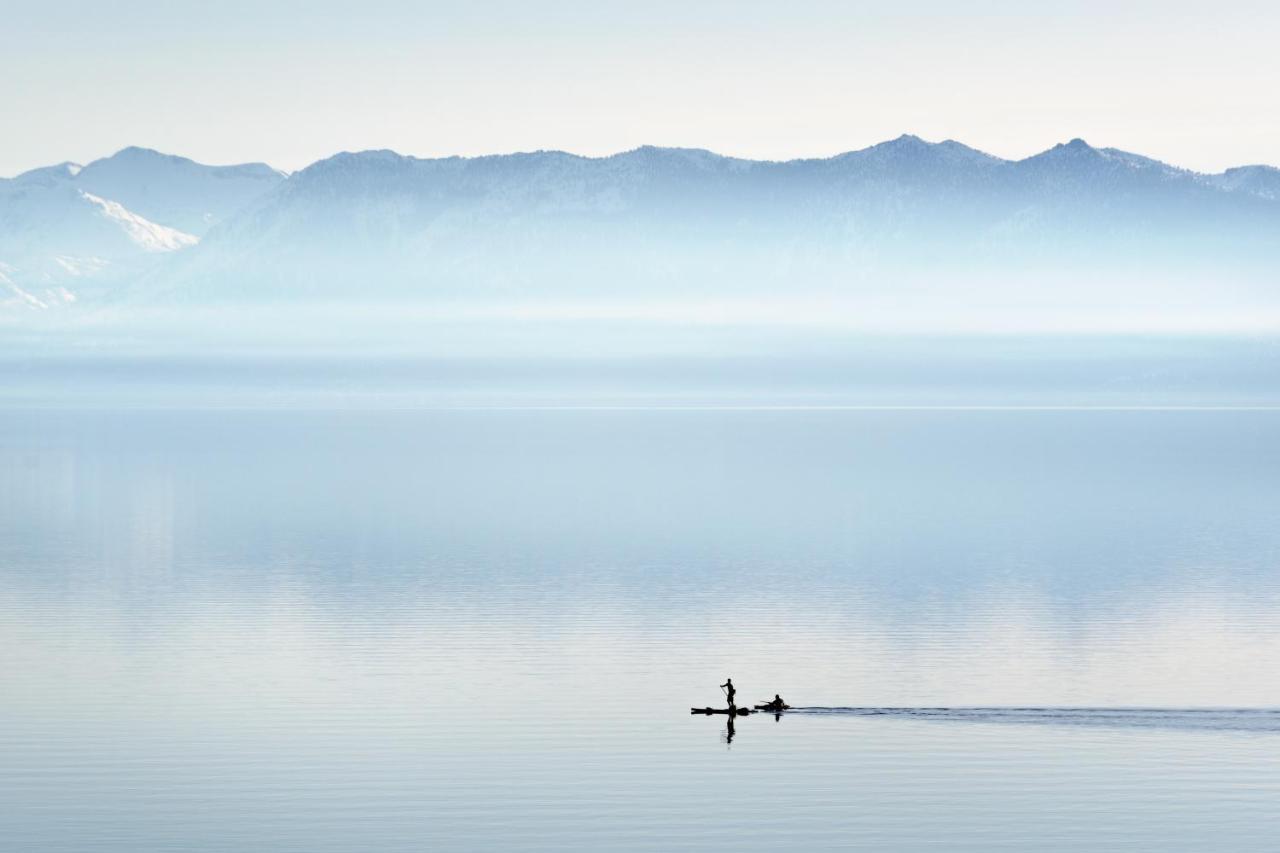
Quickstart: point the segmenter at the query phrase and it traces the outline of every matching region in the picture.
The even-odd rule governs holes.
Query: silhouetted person
[[[728,705],[731,710],[735,708],[735,698],[736,690],[732,683],[731,678],[728,678],[725,684],[719,685],[725,690],[728,702]]]
[[[784,708],[786,704],[784,700],[779,696],[781,695],[775,693],[775,696],[771,703],[775,709],[780,710]]]

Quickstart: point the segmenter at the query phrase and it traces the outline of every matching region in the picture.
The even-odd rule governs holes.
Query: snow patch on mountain
[[[117,202],[104,199],[80,189],[79,195],[99,208],[102,216],[119,224],[122,230],[142,249],[147,252],[169,252],[199,243],[199,238],[150,221],[129,211]]]
[[[47,309],[56,305],[73,303],[78,299],[73,292],[62,286],[49,286],[35,291],[19,286],[12,278],[18,271],[9,264],[0,262],[0,310],[8,308],[21,308],[37,310]]]
[[[70,276],[75,277],[93,276],[102,273],[110,264],[105,259],[94,257],[83,258],[67,256],[57,256],[53,258],[54,262]]]

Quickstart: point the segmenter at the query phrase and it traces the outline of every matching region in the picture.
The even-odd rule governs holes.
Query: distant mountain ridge
[[[0,182],[0,277],[0,283],[32,292],[31,277],[74,293],[91,290],[117,304],[229,304],[275,302],[427,302],[438,299],[484,299],[714,297],[768,293],[873,293],[899,281],[946,277],[975,282],[996,277],[1034,281],[1065,270],[1090,275],[1265,277],[1280,264],[1280,169],[1252,165],[1209,176],[1075,138],[1024,160],[1004,160],[950,140],[934,143],[908,136],[824,159],[760,161],[721,156],[705,150],[647,147],[596,159],[555,151],[421,160],[385,150],[335,154],[287,177],[261,164],[215,168],[133,147],[82,168],[63,163]],[[90,197],[114,203],[133,218],[134,232],[106,216]],[[107,259],[102,231],[132,250]],[[136,235],[152,233],[140,221],[177,232],[143,244]],[[76,275],[60,274],[61,258],[83,259]],[[49,237],[61,227],[68,232],[61,243]],[[83,218],[97,229],[70,227]],[[109,261],[96,269],[83,258]]]

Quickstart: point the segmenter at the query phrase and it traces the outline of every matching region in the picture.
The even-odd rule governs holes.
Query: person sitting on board
[[[775,693],[775,698],[768,704],[777,709],[783,709],[788,707],[779,694]]]
[[[735,707],[734,696],[735,698],[736,690],[732,683],[731,678],[727,678],[726,683],[720,686],[725,690],[727,697],[729,707],[731,708]]]

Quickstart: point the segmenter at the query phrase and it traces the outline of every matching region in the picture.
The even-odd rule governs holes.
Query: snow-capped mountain
[[[9,292],[0,297],[5,302],[39,308],[74,301],[87,285],[114,272],[141,274],[148,256],[177,250],[198,243],[197,237],[146,219],[124,208],[121,204],[86,191],[76,181],[80,169],[69,163],[32,171],[0,185],[0,286]]]
[[[1273,269],[1280,256],[1280,204],[1258,189],[1260,183],[1205,176],[1122,151],[1095,148],[1077,139],[1021,161],[1004,161],[951,141],[934,144],[907,136],[828,159],[765,162],[723,157],[706,151],[647,147],[600,159],[550,152],[471,158],[417,159],[386,151],[338,154],[302,170],[149,279],[146,294],[180,301],[425,300],[441,298],[648,297],[866,289],[906,278],[1032,277],[1047,271],[1231,274]]]
[[[80,169],[66,163],[0,183],[0,284],[21,289],[36,302],[102,294],[119,306],[284,303],[434,303],[443,300],[624,300],[837,296],[858,303],[1020,303],[1049,312],[1067,293],[1130,294],[1139,309],[1182,287],[1181,300],[1194,307],[1197,293],[1268,299],[1280,254],[1280,171],[1256,165],[1209,176],[1076,139],[1020,161],[1002,160],[953,141],[935,143],[904,137],[830,158],[771,162],[725,157],[704,150],[645,147],[598,159],[551,151],[468,158],[419,159],[384,150],[337,154],[287,177],[264,166],[210,167],[140,149],[129,149]]]
[[[285,176],[259,164],[214,168],[142,149],[130,148],[84,167],[70,163],[36,169],[0,183],[0,305],[44,308],[76,301],[78,297],[99,295],[122,282],[134,281],[154,263],[155,256],[194,246],[209,227],[282,181]]]
[[[227,166],[208,166],[183,158],[137,147],[130,147],[85,166],[76,177],[77,184],[87,192],[116,201],[128,209],[150,220],[200,237],[220,221],[237,212],[285,179],[284,174],[262,163],[255,163]]]

